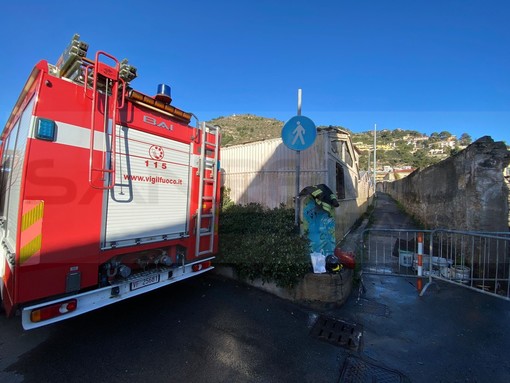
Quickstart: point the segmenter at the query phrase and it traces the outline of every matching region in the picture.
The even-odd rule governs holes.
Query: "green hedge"
[[[220,213],[219,230],[219,253],[214,263],[227,264],[234,267],[240,278],[251,280],[259,278],[264,282],[272,282],[281,287],[291,287],[298,283],[311,268],[309,253],[310,246],[308,240],[299,235],[294,225],[294,210],[283,207],[272,209],[266,209],[258,204],[239,205],[227,204]]]

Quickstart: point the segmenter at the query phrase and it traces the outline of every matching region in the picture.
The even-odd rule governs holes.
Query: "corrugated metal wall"
[[[286,147],[280,139],[273,139],[248,144],[222,148],[221,166],[225,173],[225,186],[230,189],[229,196],[235,203],[242,204],[257,202],[271,208],[278,207],[282,202],[292,207],[296,189],[296,152]],[[319,135],[311,149],[301,152],[300,188],[309,185],[321,183],[328,183],[328,171],[325,156],[323,135]]]

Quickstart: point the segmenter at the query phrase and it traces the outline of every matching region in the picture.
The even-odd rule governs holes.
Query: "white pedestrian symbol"
[[[302,126],[300,121],[297,121],[297,127],[296,127],[293,132],[294,136],[292,143],[293,146],[295,144],[298,138],[301,142],[301,145],[304,145],[305,143],[303,135],[305,133],[305,129]]]

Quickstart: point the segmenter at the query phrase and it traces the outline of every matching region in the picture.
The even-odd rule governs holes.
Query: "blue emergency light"
[[[48,119],[38,118],[36,124],[35,137],[42,140],[55,141],[56,131],[56,125],[54,121]]]
[[[165,84],[159,84],[157,89],[157,93],[155,97],[156,100],[163,102],[166,104],[170,104],[172,100],[171,95],[171,87]]]

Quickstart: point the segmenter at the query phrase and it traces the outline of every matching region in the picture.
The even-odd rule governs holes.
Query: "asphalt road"
[[[354,289],[349,299],[342,307],[316,310],[299,306],[247,285],[209,273],[58,324],[26,332],[22,330],[19,318],[8,320],[0,316],[0,383],[63,382],[281,382],[345,382],[372,381],[425,383],[434,382],[510,382],[510,335],[508,328],[510,313],[509,302],[451,284],[434,284],[423,297],[416,292],[415,279],[365,275],[362,290]],[[321,315],[354,324],[361,329],[359,348],[355,350],[321,340],[310,331]],[[373,215],[374,227],[408,227],[413,225],[388,196],[380,195]],[[352,247],[357,246],[356,233],[353,233]]]
[[[317,318],[317,313],[243,284],[210,273],[187,281],[53,325],[29,331],[22,331],[19,317],[8,320],[2,317],[0,321],[0,382],[181,382],[338,382],[343,361],[349,350],[328,343],[310,335],[310,330]]]

